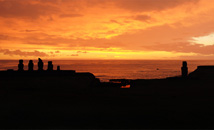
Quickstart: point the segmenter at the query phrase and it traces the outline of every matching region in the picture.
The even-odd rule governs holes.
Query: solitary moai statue
[[[23,60],[19,60],[18,69],[18,71],[24,71],[24,67]]]
[[[57,71],[60,71],[60,66],[57,66]]]
[[[42,60],[39,58],[38,61],[39,59],[38,64],[38,69],[39,71],[43,71],[43,65],[44,65]]]
[[[33,65],[33,60],[29,60],[28,67],[28,71],[33,71],[34,63]]]
[[[49,71],[53,71],[53,66],[52,61],[48,61],[48,69],[47,70]]]
[[[183,61],[183,66],[181,67],[182,77],[187,77],[188,73],[188,71],[187,62],[185,61]]]

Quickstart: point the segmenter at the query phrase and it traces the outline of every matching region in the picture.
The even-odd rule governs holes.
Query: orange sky
[[[214,59],[214,0],[0,0],[0,59],[36,59],[40,57],[44,59]]]

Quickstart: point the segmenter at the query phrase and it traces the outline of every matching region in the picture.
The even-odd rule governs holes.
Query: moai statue
[[[60,66],[57,66],[57,71],[60,71]]]
[[[18,69],[18,71],[24,71],[24,67],[23,60],[19,60]]]
[[[185,61],[183,61],[183,66],[181,67],[182,77],[185,77],[183,78],[187,77],[188,73],[188,71],[187,62]]]
[[[39,58],[38,61],[39,59],[38,64],[38,69],[39,71],[43,71],[43,65],[44,65],[42,60]]]
[[[48,61],[48,69],[47,70],[49,71],[53,71],[53,66],[52,61]]]
[[[34,63],[33,65],[33,60],[29,60],[28,67],[28,71],[33,71]]]

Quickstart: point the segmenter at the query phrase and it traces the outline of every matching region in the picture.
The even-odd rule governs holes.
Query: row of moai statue
[[[188,75],[188,71],[187,62],[185,61],[184,60],[181,68],[181,73],[183,78],[186,78]]]
[[[43,71],[44,62],[43,64],[43,62],[39,57],[38,62],[38,71]],[[23,60],[19,60],[18,69],[18,71],[24,71],[24,67]],[[33,71],[34,69],[33,70],[34,66],[33,60],[29,60],[28,67],[28,71]],[[53,66],[52,61],[48,61],[48,66],[47,71],[53,71]],[[57,70],[59,71],[60,70],[60,66],[57,66]]]

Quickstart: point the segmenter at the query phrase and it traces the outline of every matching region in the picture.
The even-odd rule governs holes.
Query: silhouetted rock
[[[52,61],[48,61],[48,69],[47,70],[49,71],[53,71],[53,66]]]
[[[109,82],[101,83],[92,73],[77,73],[73,70],[49,71],[18,72],[12,70],[4,71],[0,71],[0,79],[1,109],[0,113],[1,129],[62,129],[108,129],[112,128],[119,129],[197,129],[214,129],[213,118],[214,118],[213,103],[214,98],[213,93],[214,92],[213,79],[209,80],[203,80],[208,76],[214,79],[214,66],[199,66],[196,70],[188,75],[186,80],[179,77],[167,79],[140,79],[136,80],[118,79],[113,79]],[[131,84],[131,89],[120,89],[122,84]],[[187,76],[187,64],[184,61],[183,66]],[[195,76],[200,78],[195,80],[190,78]]]
[[[42,60],[39,58],[38,61],[39,59],[38,64],[38,69],[39,71],[43,71],[43,65],[44,65]]]
[[[19,60],[18,69],[18,71],[24,71],[24,67],[23,60]]]
[[[214,66],[198,66],[196,70],[190,73],[188,76],[190,78],[205,79],[214,79]]]
[[[28,71],[33,71],[34,65],[32,60],[29,60],[28,67]]]
[[[12,69],[8,69],[7,72],[14,72],[14,70]]]
[[[181,68],[182,76],[183,78],[187,77],[188,73],[188,71],[187,62],[185,61],[183,61],[183,66]]]

